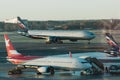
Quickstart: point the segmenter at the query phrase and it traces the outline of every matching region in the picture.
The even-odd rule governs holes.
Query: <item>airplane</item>
[[[119,44],[118,44],[110,33],[106,33],[105,36],[106,34],[106,40],[108,44],[108,45],[112,47],[110,50],[105,50],[104,52],[109,54],[113,56],[119,56],[120,54],[120,48]]]
[[[29,30],[29,29],[22,19],[19,17],[16,18],[18,19],[14,19],[12,20],[14,21],[10,20],[5,21],[10,23],[10,21],[15,23],[16,22],[21,30],[17,32],[20,34],[24,36],[25,36],[36,39],[46,39],[46,43],[48,44],[55,43],[59,43],[59,44],[64,42],[61,40],[69,40],[73,42],[77,41],[78,40],[88,40],[89,42],[87,43],[90,43],[90,39],[91,40],[95,38],[95,34],[91,32],[84,30]]]
[[[55,70],[59,70],[72,71],[77,71],[89,69],[93,66],[86,60],[81,58],[66,57],[62,57],[48,56],[43,57],[41,56],[25,56],[20,53],[15,49],[10,40],[7,34],[4,34],[5,42],[5,44],[8,56],[7,55],[7,60],[13,64],[19,65],[16,68],[9,71],[8,74],[20,74],[23,72],[20,70],[24,69],[29,68],[37,69],[38,73],[36,74],[49,73],[52,75],[55,73]]]

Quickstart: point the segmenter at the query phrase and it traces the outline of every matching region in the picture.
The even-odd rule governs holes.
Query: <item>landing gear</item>
[[[8,71],[8,75],[17,74],[22,74],[22,70],[20,68],[16,68]]]
[[[90,40],[89,39],[88,44],[90,44]]]
[[[52,42],[51,41],[47,41],[46,44],[51,44]]]
[[[55,74],[54,69],[53,67],[50,67],[49,71],[51,75],[54,75]]]
[[[37,72],[37,75],[41,75],[42,73],[41,72]]]

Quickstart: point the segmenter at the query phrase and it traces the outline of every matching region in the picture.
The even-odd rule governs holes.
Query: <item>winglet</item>
[[[72,58],[72,54],[70,50],[69,53],[69,57]]]

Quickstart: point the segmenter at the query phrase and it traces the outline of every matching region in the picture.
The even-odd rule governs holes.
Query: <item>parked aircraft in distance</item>
[[[27,26],[28,25],[25,25],[24,21],[19,17],[16,18],[18,19],[8,20],[4,22],[15,23],[16,22],[21,29],[18,33],[25,36],[32,38],[39,39],[46,39],[46,43],[48,44],[55,43],[59,43],[59,44],[64,42],[61,40],[69,40],[73,42],[77,41],[78,40],[88,40],[90,44],[90,40],[94,39],[95,38],[95,34],[91,32],[84,30],[29,30]]]
[[[106,34],[106,40],[109,45],[109,46],[113,47],[109,50],[108,50],[103,51],[113,56],[119,56],[120,54],[120,48],[119,44],[118,44],[110,33],[106,33],[105,36]]]
[[[4,35],[6,48],[8,56],[7,55],[7,60],[13,63],[14,64],[20,65],[18,67],[10,71],[9,70],[9,74],[14,74],[21,73],[21,69],[32,68],[37,69],[37,70],[39,74],[46,73],[54,74],[55,72],[55,70],[63,70],[72,71],[89,69],[92,67],[90,63],[86,60],[81,58],[63,57],[48,56],[44,57],[38,56],[25,56],[16,51],[12,44],[9,38],[8,39],[8,35],[4,34],[6,35]]]

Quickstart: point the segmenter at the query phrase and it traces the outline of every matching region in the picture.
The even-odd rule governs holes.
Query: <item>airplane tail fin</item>
[[[20,28],[23,32],[27,32],[28,31],[28,27],[27,26],[24,22],[20,17],[17,17],[17,23]]]
[[[16,51],[9,38],[8,35],[4,34],[5,43],[8,56],[6,57],[12,58],[16,58],[24,56],[23,55]]]
[[[120,52],[120,48],[118,44],[110,33],[106,33],[105,36],[106,34],[106,39],[108,44],[113,48],[116,49],[114,50]]]
[[[106,33],[106,39],[108,44],[113,47],[119,47],[118,43],[114,40],[113,36],[109,33]]]

